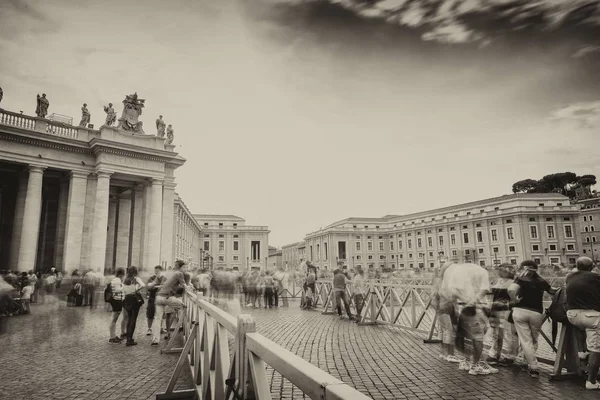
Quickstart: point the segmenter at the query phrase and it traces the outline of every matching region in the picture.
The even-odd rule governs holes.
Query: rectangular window
[[[478,249],[479,254],[483,254],[484,253],[484,249],[480,248],[481,249]]]
[[[457,256],[457,250],[452,250],[452,256]]]
[[[496,228],[491,230],[492,241],[498,241],[498,237]]]
[[[464,232],[463,235],[463,242],[464,244],[468,244],[469,242],[469,236],[467,232]]]
[[[455,245],[456,243],[456,241],[455,234],[451,234],[450,236],[451,240],[451,245]]]
[[[568,238],[573,238],[573,233],[571,225],[567,225],[564,227],[565,231],[565,237]]]
[[[398,241],[398,249],[401,250],[403,249],[403,243],[400,239],[400,241]]]
[[[554,239],[555,237],[554,227],[552,226],[547,226],[547,237],[550,239]]]
[[[507,228],[507,238],[510,240],[514,240],[514,232],[512,227],[508,227],[510,228]]]
[[[384,251],[384,242],[379,242],[379,251]]]
[[[235,251],[239,251],[239,243],[238,241],[234,241],[233,244],[233,250]]]
[[[417,240],[417,244],[418,248],[421,248],[422,246],[422,242],[421,238],[418,238]]]
[[[239,256],[235,255],[233,257],[233,261],[239,261]]]
[[[261,241],[251,241],[251,257],[253,261],[256,261],[261,259],[260,248]],[[312,257],[312,245],[311,247],[311,259]]]
[[[560,263],[560,259],[557,257],[551,257],[550,259],[550,263],[553,264],[558,264]]]
[[[367,242],[367,250],[369,251],[373,251],[373,246],[372,242]]]
[[[320,244],[317,244],[316,247],[316,259],[319,260],[320,260],[321,255],[320,250]]]
[[[532,245],[532,251],[537,252],[539,251],[539,245],[535,244],[537,245]]]
[[[384,255],[380,255],[380,260],[386,259],[385,258],[385,256]]]
[[[499,248],[497,247],[493,247],[493,251],[494,253],[498,253],[499,252]]]
[[[542,261],[538,258],[534,258],[534,262],[539,265],[541,262]]]
[[[532,239],[536,239],[538,238],[537,227],[535,226],[530,226],[530,238]]]
[[[475,234],[477,234],[477,241],[478,243],[482,243],[483,241],[483,235],[481,231],[479,231]]]
[[[394,242],[392,241],[390,241],[390,251],[394,251]]]
[[[370,254],[368,257],[369,260],[372,260],[373,258],[372,254],[371,256]]]
[[[514,252],[516,251],[516,247],[514,246],[509,246],[509,252]]]
[[[357,260],[361,260],[362,259],[361,255],[357,255],[356,258]]]
[[[433,257],[433,252],[429,252],[429,257]]]
[[[218,238],[219,237],[220,238],[224,238],[225,236],[223,234],[219,234]]]
[[[413,254],[411,253],[409,253],[409,258],[413,258]]]
[[[573,244],[568,244],[567,246],[567,250],[570,251],[574,251],[574,249],[575,249]]]
[[[467,249],[464,251],[465,255],[470,255],[470,251],[471,250]]]
[[[554,244],[553,244],[549,245],[550,252],[551,251],[555,251],[557,250],[557,246]]]
[[[428,246],[430,247],[434,246],[433,245],[432,241],[433,243],[432,237],[428,237]]]
[[[409,239],[407,241],[407,246],[409,249],[412,248],[412,241],[413,240]]]
[[[210,242],[208,241],[204,241],[204,246],[203,244],[204,251],[210,251]]]
[[[219,262],[224,262],[224,256],[219,256],[218,259]]]
[[[328,258],[328,244],[326,243],[324,243],[324,251],[325,255],[324,260],[327,260]]]
[[[356,251],[361,251],[361,242],[356,242],[355,245]]]
[[[443,246],[444,241],[443,238],[444,240],[443,236],[439,236],[439,245],[442,246]]]

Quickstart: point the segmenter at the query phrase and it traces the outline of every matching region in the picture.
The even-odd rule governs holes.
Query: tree
[[[512,189],[513,193],[560,193],[571,198],[575,197],[575,190],[579,187],[588,187],[597,183],[595,175],[589,175],[578,176],[572,172],[563,172],[546,175],[539,180],[527,179],[516,182],[512,185]]]

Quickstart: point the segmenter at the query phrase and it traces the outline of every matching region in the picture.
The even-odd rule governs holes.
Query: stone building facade
[[[588,256],[596,261],[600,259],[600,242],[597,241],[600,239],[600,198],[595,197],[578,201],[577,204],[580,208],[580,213],[579,218],[580,228],[578,231],[582,245],[582,254]]]
[[[305,250],[304,242],[298,242],[282,246],[282,263],[286,270],[296,270],[304,260],[304,248]]]
[[[361,267],[379,269],[434,268],[448,262],[471,262],[487,266],[508,262],[516,264],[526,259],[533,259],[542,264],[572,264],[582,252],[581,241],[577,234],[580,230],[578,206],[571,204],[568,198],[558,194],[514,194],[433,210],[401,216],[391,215],[380,218],[350,218],[336,222],[325,228],[309,234],[305,237],[307,259],[323,269],[331,269],[338,265],[347,265],[351,268]]]
[[[175,146],[156,136],[126,131],[105,125],[98,130],[74,126],[40,117],[32,117],[0,109],[0,269],[25,271],[34,270],[48,270],[53,266],[67,273],[90,268],[96,271],[112,272],[117,267],[134,265],[146,270],[157,264],[171,264],[174,259],[173,246],[175,170],[186,161],[174,151]]]
[[[268,264],[268,236],[270,232],[267,226],[254,226],[246,225],[245,219],[232,215],[193,214],[202,231],[200,255],[204,262],[203,266],[214,269],[218,268],[229,269],[237,268],[241,271],[256,268],[265,269]]]
[[[179,195],[175,192],[174,207],[174,219],[173,252],[175,259],[179,259],[187,261],[191,268],[196,268],[201,266],[201,236],[202,234],[200,226]]]

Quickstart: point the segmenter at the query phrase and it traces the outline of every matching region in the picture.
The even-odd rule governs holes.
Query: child
[[[23,281],[23,288],[21,292],[21,300],[23,311],[24,309],[23,314],[30,314],[30,300],[35,288],[33,282],[30,282],[28,279]]]

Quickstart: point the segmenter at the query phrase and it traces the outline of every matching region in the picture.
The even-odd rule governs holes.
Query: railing
[[[68,137],[73,138],[78,138],[78,128],[74,127],[75,126],[64,124],[66,123],[52,121],[48,121],[46,132],[47,133],[55,135]]]
[[[368,292],[365,296],[360,322],[362,324],[377,324],[388,325],[417,333],[423,335],[426,342],[436,342],[439,334],[436,311],[433,305],[435,289],[431,283],[414,280],[402,283],[394,282],[378,282],[373,280],[368,282]],[[336,307],[332,283],[328,281],[317,281],[313,306],[320,308],[324,314],[333,314]],[[554,364],[556,357],[557,348],[549,337],[552,322],[546,318],[542,327],[541,335],[545,340],[540,342],[538,361],[547,364]],[[356,310],[352,287],[348,284],[346,291],[350,305],[352,310]],[[556,277],[548,280],[553,286],[562,286],[565,277]],[[549,296],[545,300],[545,306],[549,305]]]
[[[31,130],[35,130],[36,122],[35,118],[25,115],[11,112],[6,110],[0,109],[0,124],[2,124],[21,128]]]
[[[178,362],[167,386],[165,393],[157,395],[157,400],[195,397],[201,399],[272,399],[269,383],[266,372],[267,365],[277,371],[310,398],[317,400],[365,400],[369,398],[349,386],[256,332],[256,324],[250,315],[241,315],[236,319],[214,305],[203,299],[202,295],[186,292],[184,300],[186,306],[181,323],[184,329],[185,344],[181,351]],[[187,360],[189,364],[195,388],[190,390],[174,391],[174,387]],[[234,341],[233,351],[230,355],[229,335],[233,335]]]

